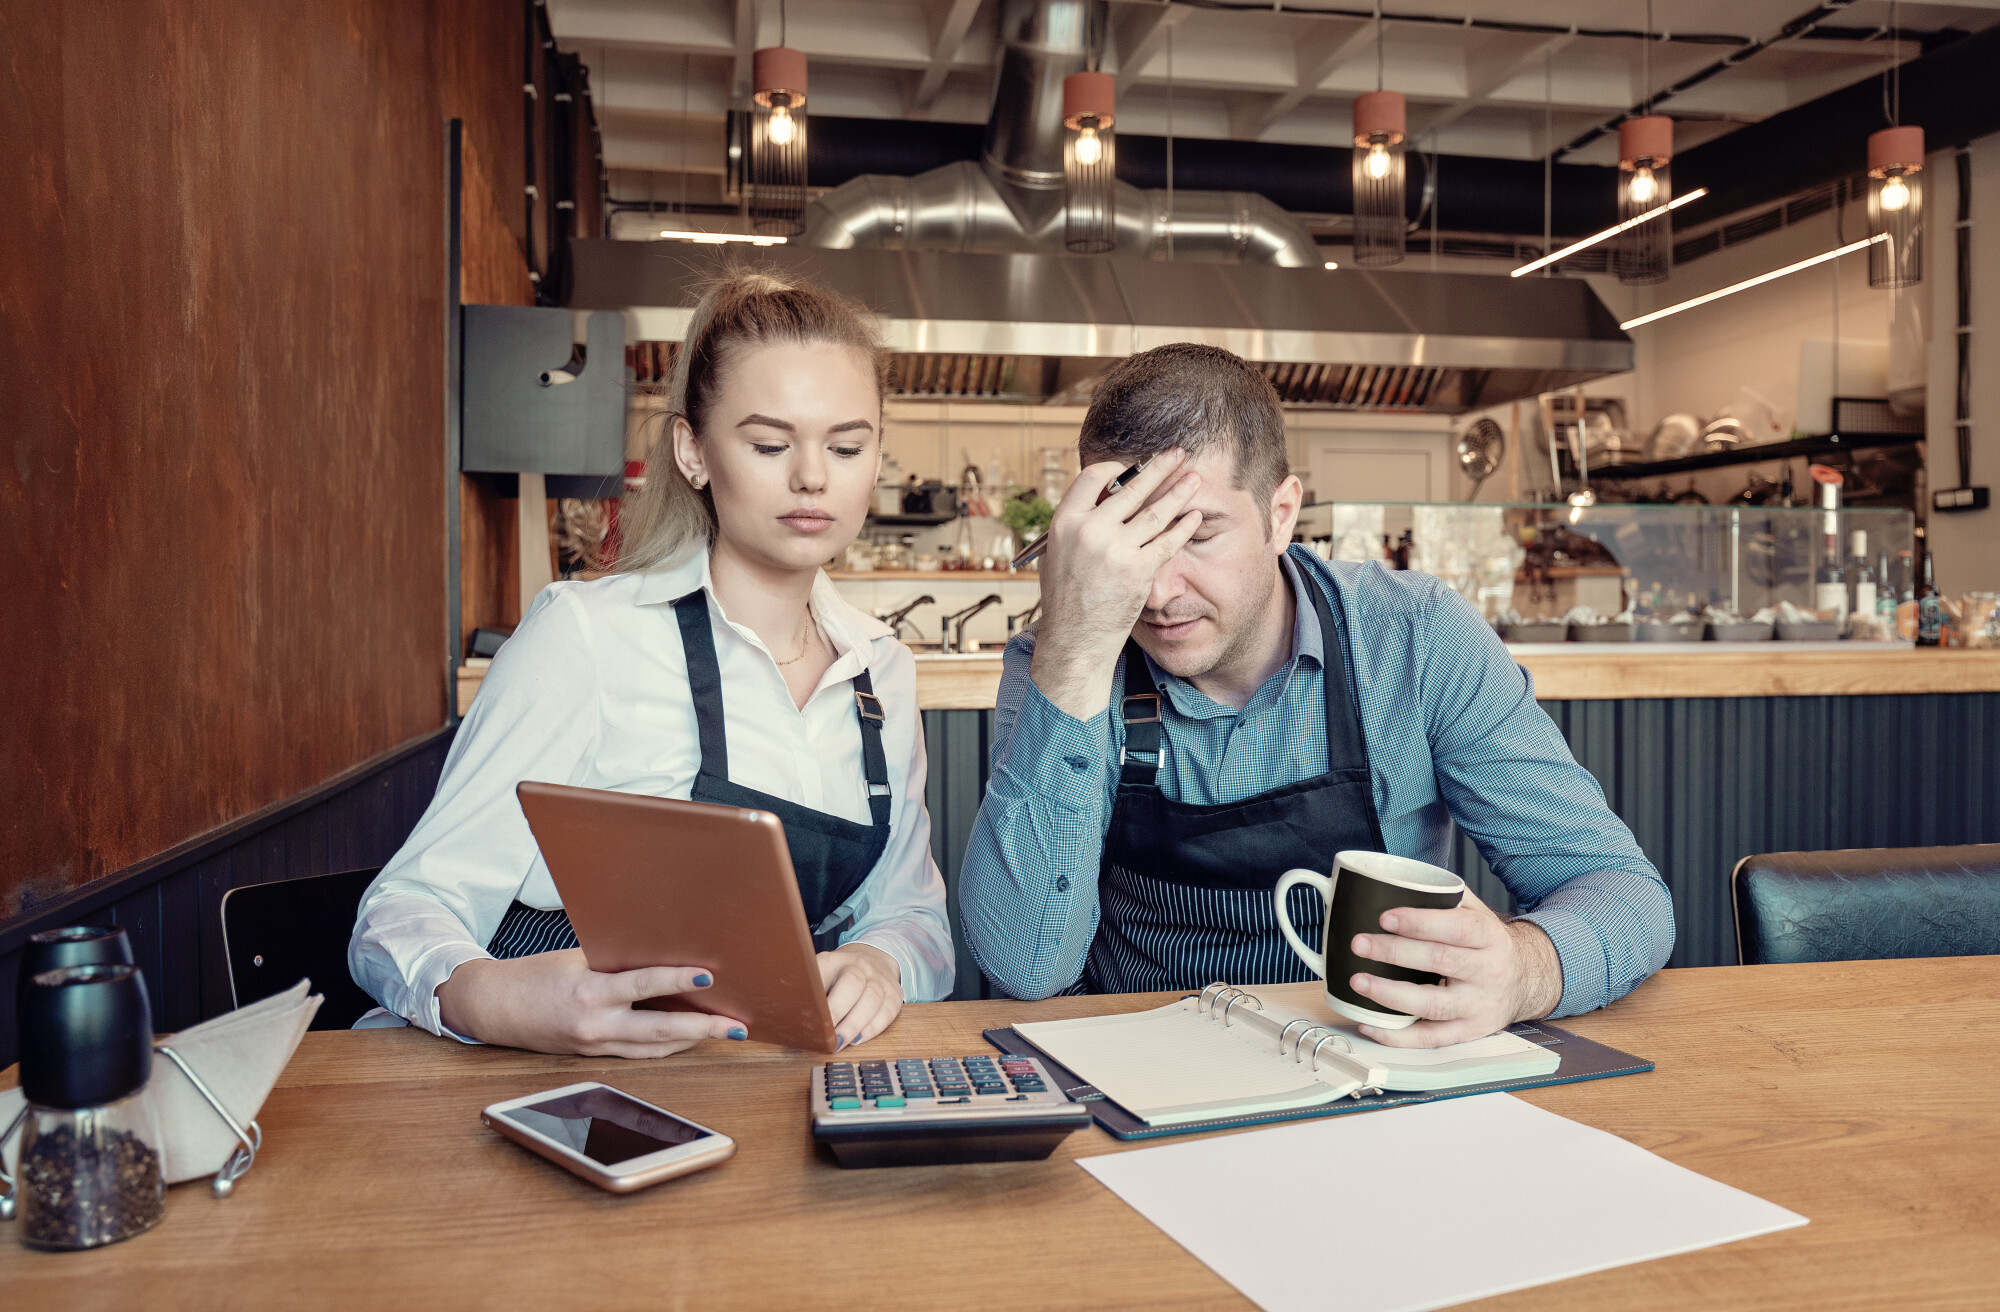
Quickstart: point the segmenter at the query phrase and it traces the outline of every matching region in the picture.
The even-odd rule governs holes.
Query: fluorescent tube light
[[[1866,248],[1889,238],[1886,233],[1860,240],[1700,296],[1621,323],[1621,330],[1628,330],[1776,279]]]
[[[756,246],[768,246],[786,243],[787,238],[780,236],[759,236],[740,234],[701,232],[688,230],[669,230],[659,230],[658,234],[659,239],[679,240],[705,244],[747,243]]]
[[[1706,195],[1706,188],[1698,188],[1664,204],[1513,270],[1509,276],[1519,277],[1562,260],[1577,252],[1645,223]]]

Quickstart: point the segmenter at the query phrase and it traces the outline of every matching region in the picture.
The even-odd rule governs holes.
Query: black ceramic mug
[[[1273,894],[1279,926],[1293,950],[1324,980],[1326,1005],[1346,1019],[1384,1029],[1401,1029],[1413,1023],[1415,1016],[1386,1009],[1354,992],[1349,981],[1356,972],[1425,985],[1440,984],[1441,976],[1356,957],[1351,942],[1358,933],[1382,933],[1380,915],[1394,908],[1450,909],[1459,905],[1467,888],[1461,877],[1434,865],[1385,853],[1346,850],[1337,854],[1331,877],[1300,868],[1282,875]],[[1286,911],[1286,897],[1293,885],[1312,884],[1321,894],[1325,908],[1320,941],[1324,951],[1310,948],[1301,940]]]

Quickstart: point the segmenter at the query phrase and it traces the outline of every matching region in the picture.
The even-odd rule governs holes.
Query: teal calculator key
[[[829,1107],[833,1110],[855,1110],[861,1108],[861,1100],[855,1097],[836,1097],[829,1100]]]
[[[903,1097],[895,1096],[885,1096],[876,1098],[875,1102],[876,1108],[900,1108],[906,1106],[906,1101]]]

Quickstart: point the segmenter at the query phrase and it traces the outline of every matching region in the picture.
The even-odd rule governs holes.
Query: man
[[[1519,1020],[1589,1011],[1623,995],[1664,964],[1673,943],[1671,900],[1663,883],[1534,699],[1531,681],[1470,606],[1430,575],[1325,561],[1289,543],[1303,493],[1288,468],[1282,412],[1271,384],[1237,357],[1217,348],[1178,343],[1131,357],[1107,374],[1082,424],[1081,471],[1056,512],[1041,567],[1043,619],[1006,648],[987,793],[966,852],[960,895],[968,944],[985,973],[1011,996],[1199,988],[1217,979],[1245,985],[1312,978],[1277,931],[1271,892],[1287,868],[1330,869],[1339,849],[1379,850],[1443,864],[1455,818],[1526,912],[1506,922],[1469,894],[1458,909],[1393,911],[1354,944],[1359,957],[1442,974],[1435,987],[1358,974],[1351,983],[1363,997],[1420,1019],[1403,1031],[1364,1030],[1372,1040],[1400,1046],[1436,1046],[1484,1036]],[[1299,888],[1290,911],[1299,925],[1317,924],[1317,895]],[[1099,496],[1123,467],[1152,457],[1142,474],[1099,504]]]

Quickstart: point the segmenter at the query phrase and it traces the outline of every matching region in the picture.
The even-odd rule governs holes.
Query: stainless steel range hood
[[[898,394],[946,399],[1030,401],[1084,399],[1091,379],[1119,358],[1168,342],[1195,341],[1221,346],[1263,367],[1288,405],[1460,413],[1632,369],[1635,347],[1587,284],[1575,279],[1515,279],[1467,274],[1299,269],[1257,264],[1172,263],[1107,257],[772,247],[749,254],[669,242],[575,241],[572,308],[628,310],[642,339],[679,340],[703,284],[730,267],[763,267],[811,279],[868,305],[898,357],[894,385]]]

